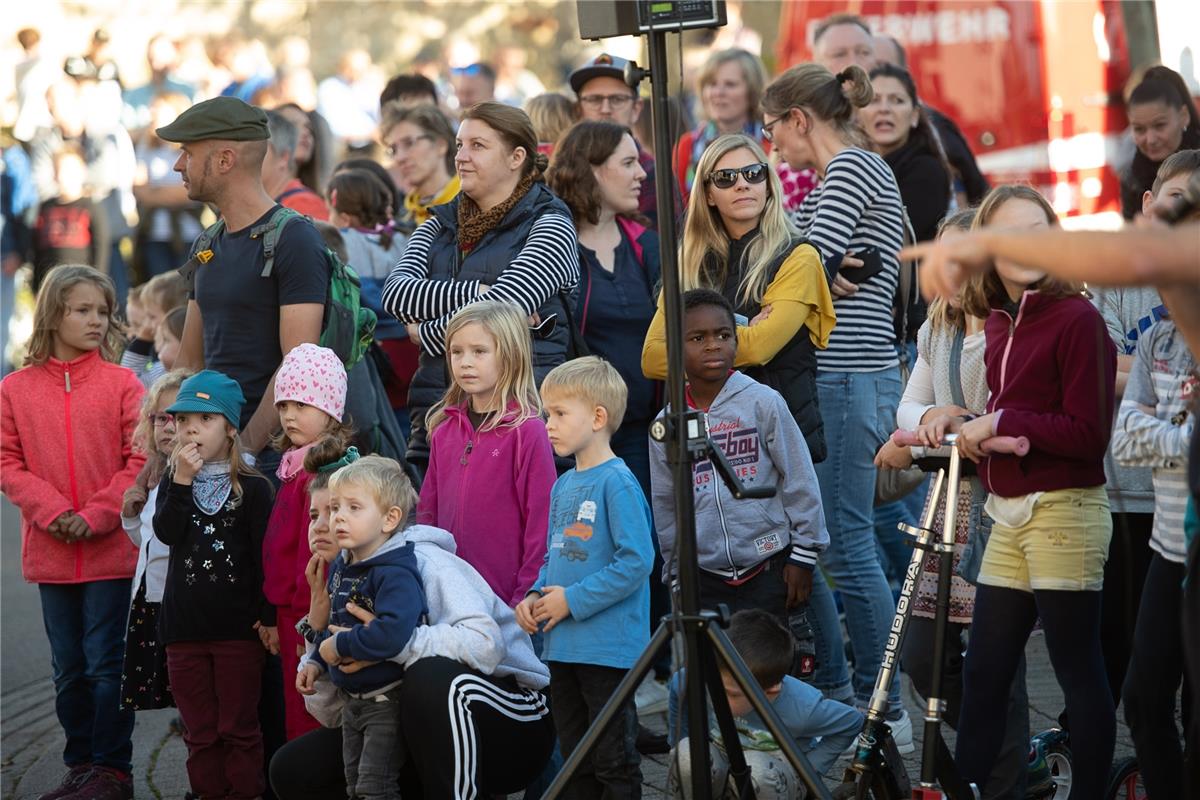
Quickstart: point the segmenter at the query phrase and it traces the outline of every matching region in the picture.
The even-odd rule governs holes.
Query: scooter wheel
[[[1029,782],[1025,796],[1027,800],[1068,800],[1073,782],[1073,769],[1067,734],[1059,729],[1049,729],[1032,738],[1029,759]]]
[[[1128,757],[1117,762],[1113,766],[1107,791],[1104,796],[1105,800],[1147,800],[1147,796],[1136,758]]]

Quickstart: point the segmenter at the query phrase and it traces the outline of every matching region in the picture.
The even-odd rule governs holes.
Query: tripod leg
[[[569,757],[543,797],[547,800],[551,800],[560,796],[584,759],[588,757],[597,744],[602,734],[627,701],[632,700],[642,680],[652,667],[659,649],[670,639],[671,628],[665,623],[659,626],[647,647],[622,680],[584,736]]]
[[[751,774],[741,747],[738,733],[728,701],[717,664],[711,649],[705,647],[702,652],[703,668],[702,673],[706,684],[720,732],[725,745],[729,767],[729,776],[733,780],[739,799],[756,800],[751,778]]]
[[[710,624],[707,629],[709,639],[718,657],[750,701],[752,706],[780,747],[782,752],[808,790],[808,797],[820,800],[831,800],[831,796],[823,781],[806,757],[797,747],[795,742],[786,730],[760,687],[722,629]]]

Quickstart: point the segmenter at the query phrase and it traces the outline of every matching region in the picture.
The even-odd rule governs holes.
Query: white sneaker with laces
[[[911,719],[906,710],[902,710],[900,718],[894,721],[888,719],[887,723],[894,741],[900,754],[905,755],[913,753],[915,749],[913,738],[913,727]]]
[[[639,716],[662,713],[667,712],[669,693],[666,683],[658,680],[650,672],[639,686],[635,695],[635,703]]]

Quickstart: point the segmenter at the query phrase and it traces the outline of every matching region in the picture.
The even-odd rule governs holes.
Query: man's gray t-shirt
[[[280,206],[276,205],[259,219],[237,232],[222,231],[210,246],[214,257],[196,270],[191,297],[199,303],[203,324],[205,368],[222,372],[239,383],[246,400],[240,421],[243,428],[259,405],[272,376],[283,360],[279,335],[280,307],[290,305],[326,302],[329,280],[329,269],[321,236],[308,219],[293,219],[282,229],[270,278],[260,278],[265,262],[261,237],[251,238],[250,231],[266,222]]]
[[[1141,335],[1166,315],[1166,310],[1156,289],[1150,287],[1106,288],[1088,287],[1093,295],[1093,302],[1102,315],[1118,355],[1135,355]],[[1110,447],[1105,457],[1105,469],[1111,509],[1113,513],[1154,513],[1154,496],[1151,469],[1141,467],[1126,467],[1115,464]]]

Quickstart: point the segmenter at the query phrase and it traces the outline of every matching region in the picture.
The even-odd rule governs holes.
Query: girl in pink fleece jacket
[[[343,423],[348,378],[342,362],[333,351],[307,342],[291,350],[285,357],[275,379],[275,402],[282,432],[275,444],[284,452],[276,474],[280,481],[263,544],[264,596],[276,607],[278,644],[285,680],[284,704],[286,737],[289,741],[320,726],[305,709],[302,695],[290,690],[305,644],[295,626],[309,610],[310,592],[305,572],[311,556],[308,544],[309,512],[308,486],[313,475],[304,468],[307,455],[316,448],[331,454],[334,461],[346,450],[354,431]]]
[[[454,534],[458,555],[473,566],[510,608],[519,603],[537,578],[546,550],[550,493],[556,477],[553,455],[541,414],[541,406],[533,378],[530,337],[526,318],[511,304],[486,301],[470,305],[455,315],[448,326],[446,355],[453,382],[442,402],[430,410],[427,428],[430,433],[430,458],[417,509],[417,522],[442,528]]]
[[[50,270],[41,286],[34,315],[34,330],[25,367],[0,382],[0,487],[22,513],[22,567],[25,580],[39,584],[44,620],[52,651],[58,717],[66,735],[64,794],[87,787],[88,797],[110,787],[131,792],[130,772],[134,711],[120,707],[120,690],[125,624],[138,550],[121,531],[120,516],[124,491],[132,485],[146,458],[131,447],[144,387],[132,372],[115,364],[121,336],[110,317],[117,303],[111,279],[89,266],[64,265]]]

